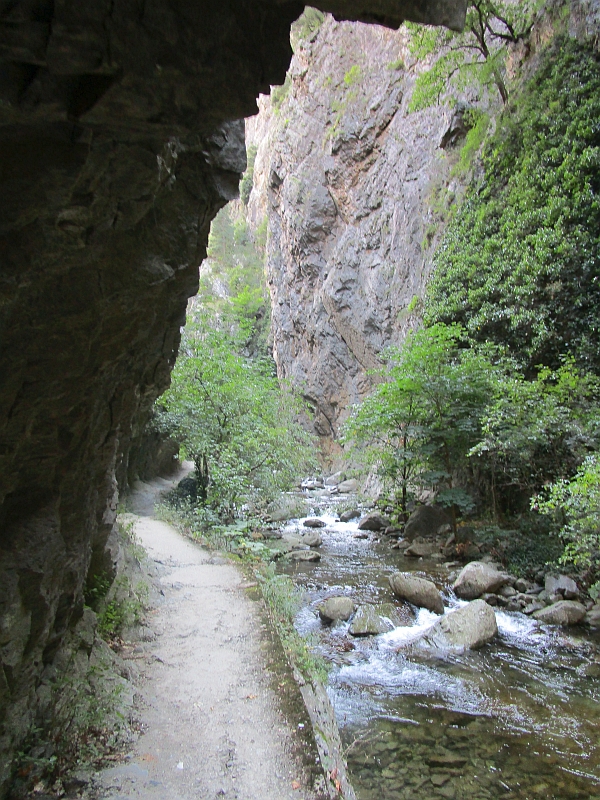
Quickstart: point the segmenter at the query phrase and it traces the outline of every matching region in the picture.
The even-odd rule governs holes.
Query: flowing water
[[[315,609],[319,601],[332,595],[347,594],[360,604],[394,601],[387,577],[396,570],[417,572],[447,587],[443,595],[446,607],[461,605],[451,592],[450,569],[439,562],[405,558],[384,539],[357,539],[357,522],[339,523],[333,507],[320,514],[327,527],[319,530],[323,538],[321,562],[296,564],[282,567],[304,591],[306,601],[295,624],[331,664],[329,690],[347,752],[348,766],[359,800],[496,800],[600,798],[600,660],[596,660],[599,640],[584,629],[544,626],[521,613],[496,610],[499,635],[495,642],[476,652],[432,655],[406,645],[438,618],[424,609],[417,611],[413,623],[376,636],[355,638],[349,634],[347,623],[323,626]],[[301,525],[301,520],[289,524],[290,532]]]

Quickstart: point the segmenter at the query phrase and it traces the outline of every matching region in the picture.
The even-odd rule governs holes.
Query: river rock
[[[303,534],[301,538],[302,542],[306,545],[310,547],[317,547],[321,546],[322,542],[322,537],[318,532],[314,531],[310,531]]]
[[[348,620],[354,611],[354,602],[350,597],[344,596],[336,596],[328,598],[320,604],[317,608],[320,617],[324,622],[328,623],[339,620],[345,621]]]
[[[583,622],[589,625],[594,628],[600,628],[600,604],[596,604],[587,612],[583,620]]]
[[[417,576],[409,572],[396,572],[389,577],[389,582],[393,592],[399,597],[419,607],[423,607],[440,614],[444,614],[444,608],[441,595],[434,583],[428,580]]]
[[[419,558],[420,557],[430,557],[434,552],[436,548],[432,545],[422,540],[414,540],[405,551],[405,555],[409,557]]]
[[[359,606],[355,614],[349,629],[350,634],[354,636],[360,636],[375,635],[387,632],[391,630],[395,627],[388,616],[383,616],[377,607],[370,604]]]
[[[546,575],[544,588],[548,596],[557,595],[561,595],[564,599],[571,600],[579,599],[579,589],[577,584],[571,577],[564,575]]]
[[[527,615],[533,615],[536,611],[545,609],[546,606],[542,603],[535,600],[530,604],[523,609],[523,613]]]
[[[359,482],[355,479],[348,479],[341,482],[337,485],[337,491],[340,493],[353,493],[359,491]]]
[[[293,550],[287,555],[290,560],[301,562],[315,562],[321,560],[321,555],[317,550]]]
[[[516,589],[509,584],[504,584],[506,585],[501,586],[499,590],[498,589],[498,594],[505,598],[510,598],[515,597],[518,593]]]
[[[530,591],[534,588],[534,584],[522,578],[518,578],[515,582],[514,587],[519,593],[526,593]]]
[[[432,628],[423,635],[422,640],[425,644],[440,649],[477,649],[488,643],[497,635],[498,630],[494,610],[484,601],[480,599],[470,602],[465,606],[446,614],[437,621]]]
[[[270,519],[274,522],[280,522],[301,517],[305,515],[309,510],[307,502],[302,498],[283,495],[267,507],[267,513]]]
[[[445,753],[435,753],[428,756],[427,759],[428,764],[433,767],[458,768],[462,767],[467,763],[468,759],[466,756],[448,751],[443,752]],[[439,782],[438,785],[442,785]]]
[[[361,519],[358,524],[358,530],[380,531],[385,530],[390,524],[389,520],[378,512],[372,512]]]
[[[450,523],[451,518],[447,510],[438,506],[430,506],[424,505],[416,508],[409,518],[404,529],[404,537],[412,540],[419,536],[424,536],[429,537],[437,535],[438,531],[441,527]]]
[[[566,626],[576,624],[582,620],[586,614],[586,609],[584,605],[578,602],[570,600],[562,600],[554,604],[534,612],[533,617],[542,623]]]
[[[302,481],[301,486],[302,489],[315,490],[323,487],[323,480],[320,478],[310,478]]]
[[[303,527],[314,528],[323,528],[327,525],[323,520],[316,518],[311,518],[304,520]]]
[[[478,598],[483,594],[491,592],[495,592],[502,586],[510,581],[510,576],[505,573],[498,571],[493,565],[477,561],[468,564],[463,568],[453,586],[455,592],[457,596],[463,599],[472,600]]]
[[[356,509],[351,509],[353,510],[348,510],[340,514],[340,522],[348,522],[361,516],[360,510]]]
[[[337,486],[346,480],[346,474],[340,471],[335,473],[332,475],[326,478],[324,482],[326,486]]]

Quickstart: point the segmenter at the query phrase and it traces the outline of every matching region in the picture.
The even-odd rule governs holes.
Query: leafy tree
[[[528,377],[535,377],[536,365],[543,364],[558,369],[563,355],[571,355],[582,369],[600,372],[600,352],[597,345],[600,329],[600,128],[600,64],[593,51],[571,40],[559,39],[544,57],[536,73],[498,123],[496,132],[488,142],[483,160],[483,177],[474,181],[461,208],[455,213],[434,259],[434,274],[428,290],[426,322],[461,323],[472,340],[506,344],[514,356],[524,362]]]
[[[545,368],[540,369],[535,380],[528,380],[512,361],[505,361],[501,368],[497,367],[490,400],[481,419],[481,439],[471,450],[470,455],[477,456],[483,476],[488,474],[494,514],[498,517],[502,512],[517,513],[527,508],[531,495],[540,490],[543,484],[565,474],[573,474],[587,452],[597,445],[597,423],[596,418],[597,380],[581,374],[569,360],[556,371]]]
[[[210,310],[224,326],[228,325],[233,329],[246,335],[245,352],[266,354],[270,310],[264,272],[264,248],[256,241],[243,216],[237,214],[232,204],[220,210],[211,227],[207,251],[207,260],[203,263],[200,274],[200,285],[197,297],[193,302],[194,306]]]
[[[480,429],[479,421],[489,396],[493,369],[491,362],[483,353],[463,348],[464,333],[458,325],[447,326],[438,324],[409,334],[402,348],[388,352],[389,365],[382,375],[383,381],[365,401],[354,409],[344,431],[344,439],[362,449],[391,488],[404,513],[410,487],[430,485],[436,488],[438,501],[452,509],[454,520],[457,507],[465,511],[472,506],[472,500],[464,490],[454,482],[459,469],[467,467],[466,455],[478,440]]]
[[[428,26],[408,25],[411,34],[410,51],[419,59],[434,58],[432,66],[417,77],[409,109],[415,111],[437,104],[453,83],[459,89],[475,82],[485,86],[495,86],[504,104],[508,101],[508,90],[504,75],[504,64],[507,44],[515,44],[527,37],[531,30],[535,13],[540,5],[539,0],[527,0],[523,2],[491,2],[487,0],[473,0],[468,4],[465,26],[461,33]]]
[[[298,477],[313,467],[310,437],[295,420],[300,410],[298,402],[290,392],[281,389],[273,372],[273,363],[265,358],[247,358],[235,351],[240,342],[229,329],[220,328],[213,315],[204,313],[189,321],[183,335],[180,355],[173,371],[171,388],[160,398],[161,422],[172,431],[181,443],[185,455],[194,461],[201,502],[217,510],[223,518],[233,518],[245,502],[255,505],[271,500],[281,491],[289,488]]]
[[[597,454],[588,456],[572,480],[561,479],[546,488],[532,500],[532,509],[554,517],[560,526],[560,535],[567,544],[562,562],[572,562],[577,565],[589,566],[600,559],[600,459]]]

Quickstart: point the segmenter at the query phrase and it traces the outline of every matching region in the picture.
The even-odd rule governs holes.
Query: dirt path
[[[144,731],[127,763],[102,772],[100,798],[180,800],[230,798],[247,800],[315,800],[316,796],[306,785],[308,772],[301,764],[295,732],[282,715],[266,664],[267,658],[264,627],[254,601],[247,596],[242,575],[227,559],[215,556],[151,516],[155,499],[169,484],[161,479],[140,486],[129,504],[138,517],[134,530],[151,558],[158,566],[164,602],[150,616],[153,639],[136,647],[142,668],[141,687],[144,697],[141,720]]]

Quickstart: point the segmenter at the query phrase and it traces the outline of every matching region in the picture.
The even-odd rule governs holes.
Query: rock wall
[[[267,269],[272,301],[274,353],[280,376],[293,380],[315,410],[315,430],[325,441],[325,451],[335,452],[334,440],[350,406],[364,397],[374,383],[369,371],[379,368],[382,348],[401,341],[409,328],[415,324],[418,299],[423,295],[436,228],[435,199],[440,188],[458,192],[449,175],[456,158],[456,146],[466,132],[448,106],[410,114],[407,108],[418,66],[407,49],[407,32],[346,23],[328,17],[314,38],[298,43],[288,76],[288,93],[282,103],[262,96],[259,115],[246,122],[247,143],[258,147],[248,214],[255,226],[268,217]]]
[[[260,114],[246,121],[246,141],[257,148],[248,214],[254,228],[268,219],[267,272],[271,295],[274,349],[279,375],[297,385],[314,410],[314,425],[326,455],[336,461],[338,432],[351,407],[371,390],[384,347],[399,343],[417,322],[434,252],[441,237],[448,208],[459,200],[470,175],[456,167],[467,130],[462,110],[475,103],[493,117],[501,107],[497,96],[486,96],[481,87],[472,87],[453,97],[457,106],[442,105],[416,113],[407,110],[416,76],[427,64],[416,62],[409,52],[406,31],[337,22],[329,15],[318,31],[297,42],[285,87],[259,99]],[[598,44],[599,0],[549,0],[529,39],[510,51],[507,67],[511,79],[535,70],[535,53],[560,31]]]
[[[302,11],[302,4],[288,0],[87,0],[0,0],[0,249],[0,661],[0,798],[6,794],[13,752],[24,739],[35,718],[38,687],[67,633],[83,612],[82,590],[90,564],[109,569],[111,555],[105,548],[113,524],[117,499],[116,468],[128,462],[129,448],[155,397],[167,386],[188,298],[197,287],[197,266],[204,256],[209,224],[219,207],[236,194],[239,174],[246,166],[241,118],[255,112],[256,94],[283,80],[290,56],[289,25]],[[465,8],[461,0],[398,3],[394,0],[333,0],[322,7],[348,16],[399,25],[403,14],[457,27]]]

